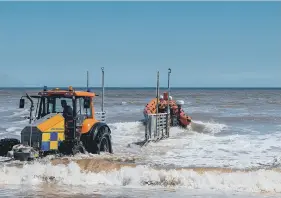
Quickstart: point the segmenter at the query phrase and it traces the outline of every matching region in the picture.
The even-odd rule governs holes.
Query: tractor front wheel
[[[5,139],[1,139],[0,142],[0,156],[7,156],[8,151],[11,151],[14,145],[20,144],[20,141],[18,139],[12,138],[3,138]]]

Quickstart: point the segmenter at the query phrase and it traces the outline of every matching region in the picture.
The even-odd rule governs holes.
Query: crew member
[[[161,113],[166,113],[167,109],[167,103],[164,99],[163,95],[160,95],[160,102],[159,100],[160,103],[158,105],[158,112]]]
[[[63,108],[63,116],[65,120],[65,139],[72,138],[74,138],[74,134],[76,130],[74,128],[73,113],[72,109],[68,104],[67,106],[67,102],[65,100],[61,100],[61,105]]]
[[[73,112],[72,109],[69,105],[68,106],[66,100],[61,100],[61,105],[63,109],[63,117],[68,120],[69,118],[70,120],[73,116]]]

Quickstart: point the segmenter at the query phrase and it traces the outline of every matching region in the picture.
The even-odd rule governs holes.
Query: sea
[[[51,156],[31,162],[8,161],[5,157],[0,157],[0,197],[155,197],[159,198],[170,197],[223,197],[281,197],[281,173],[280,169],[281,147],[281,89],[273,88],[171,88],[171,96],[176,100],[184,100],[183,110],[192,118],[192,123],[187,129],[172,127],[170,131],[170,137],[157,142],[150,142],[145,146],[141,147],[132,143],[144,140],[145,128],[142,123],[144,106],[157,94],[155,88],[105,88],[105,101],[104,105],[107,115],[106,119],[112,133],[113,154],[94,155],[90,154],[81,154],[64,158],[64,163],[55,163],[51,161],[63,162],[59,157]],[[24,126],[28,124],[26,117],[29,112],[28,106],[24,109],[19,109],[19,98],[26,93],[35,94],[42,88],[0,88],[0,138],[9,137],[20,138],[20,133]],[[101,110],[101,88],[91,89],[99,95],[95,99],[96,112]],[[166,88],[160,88],[160,94],[166,91]]]

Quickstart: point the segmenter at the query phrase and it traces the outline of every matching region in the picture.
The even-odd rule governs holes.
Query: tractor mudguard
[[[105,123],[99,122],[94,124],[87,134],[82,134],[81,138],[80,139],[83,143],[84,144],[87,151],[91,153],[99,154],[100,152],[100,146],[101,137],[102,139],[105,135],[108,136],[109,150],[110,153],[114,152],[113,151],[111,141],[111,131],[107,124]]]
[[[104,127],[105,128],[105,132],[109,134],[107,135],[109,135],[111,139],[111,131],[107,124],[105,123],[99,122],[95,124],[94,124],[90,131],[89,132],[88,136],[89,134],[92,138],[93,141],[97,136],[100,131],[100,129]]]

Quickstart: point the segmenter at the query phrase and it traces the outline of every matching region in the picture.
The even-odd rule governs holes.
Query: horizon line
[[[281,89],[281,87],[170,87],[170,89]],[[156,89],[156,87],[142,87],[138,86],[134,87],[120,86],[106,86],[103,88],[126,89]],[[7,87],[0,87],[0,89],[18,89],[16,88],[25,89],[43,89],[43,87],[39,86],[30,86],[26,87],[22,86],[13,86]],[[58,88],[67,88],[70,86],[49,86],[51,87],[46,87],[49,88],[53,89]],[[71,87],[76,88],[82,89],[81,88],[87,89],[87,87],[81,86],[82,87],[78,86],[76,87],[74,86]],[[89,86],[90,89],[97,89],[102,88],[101,86],[97,87],[95,87]],[[158,87],[161,89],[169,89],[166,87]]]

